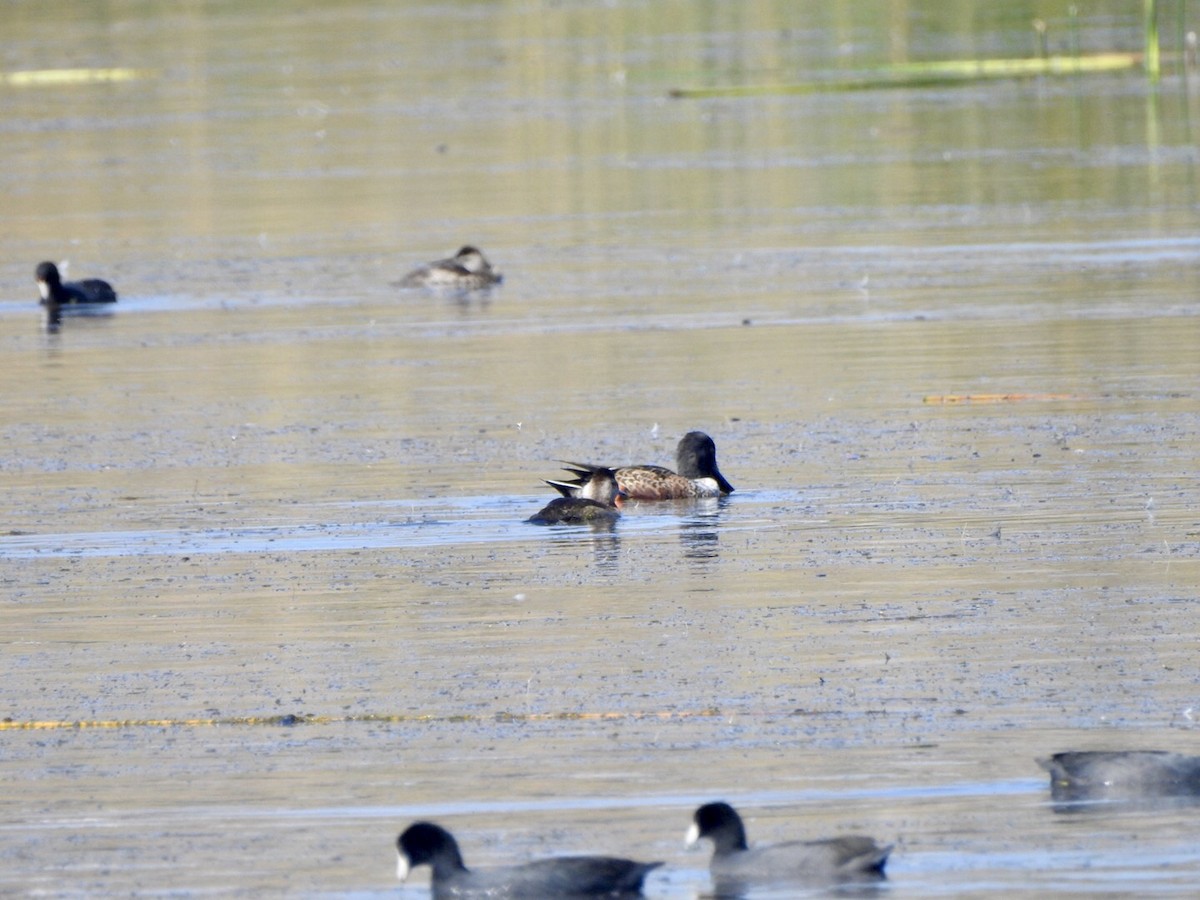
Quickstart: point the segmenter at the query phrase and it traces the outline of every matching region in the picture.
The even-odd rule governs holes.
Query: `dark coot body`
[[[1048,758],[1037,760],[1038,764],[1049,772],[1052,798],[1060,802],[1099,800],[1133,801],[1172,797],[1200,797],[1200,757],[1162,751],[1071,751],[1057,753]]]
[[[721,893],[736,893],[753,885],[831,883],[877,881],[884,879],[884,870],[891,846],[880,846],[870,837],[853,835],[810,841],[794,841],[752,848],[747,845],[744,826],[738,813],[728,803],[718,802],[705,805],[696,810],[687,840],[690,846],[705,837],[713,842],[714,851],[710,864],[710,875]]]
[[[644,879],[660,862],[644,863],[606,856],[573,856],[543,859],[522,864],[485,870],[470,870],[465,865],[456,841],[448,831],[433,823],[417,822],[404,831],[397,840],[399,878],[404,881],[412,868],[427,864],[433,869],[432,890],[434,898],[537,898],[628,897],[640,894]]]
[[[74,282],[62,282],[57,266],[49,261],[38,264],[36,273],[41,305],[45,307],[47,328],[53,330],[59,326],[63,315],[76,312],[89,313],[106,309],[117,301],[117,293],[108,282],[98,279],[90,279]]]

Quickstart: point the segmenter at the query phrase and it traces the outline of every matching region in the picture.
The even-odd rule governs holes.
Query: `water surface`
[[[706,856],[679,848],[694,806],[721,797],[742,808],[758,841],[862,831],[895,845],[886,896],[1186,895],[1195,891],[1194,808],[1056,810],[1034,758],[1067,748],[1194,748],[1200,449],[1196,85],[1172,68],[1156,90],[1139,73],[927,89],[671,101],[671,87],[826,77],[899,60],[1031,53],[1035,14],[1057,49],[1137,49],[1138,21],[1129,4],[1099,4],[1072,26],[1066,4],[977,12],[974,4],[563,4],[339,4],[320,10],[268,3],[218,10],[18,3],[8,11],[3,70],[129,68],[127,81],[3,85],[0,342],[6,361],[0,574],[5,590],[0,886],[18,894],[394,893],[393,838],[414,817],[436,818],[458,833],[469,863],[485,865],[559,852],[608,852],[667,860],[645,893],[687,898],[707,891]],[[713,435],[733,496],[696,505],[633,505],[613,532],[529,527],[561,459],[671,464],[677,438],[695,428]],[[106,276],[122,292],[117,314],[40,332],[31,273],[40,259],[70,260],[72,277]],[[492,295],[462,299],[399,294],[388,282],[466,242],[481,246],[507,279]]]

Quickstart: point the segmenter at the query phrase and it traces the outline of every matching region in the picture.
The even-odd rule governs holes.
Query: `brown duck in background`
[[[481,251],[473,246],[467,245],[460,248],[454,256],[428,263],[408,273],[394,285],[404,289],[423,288],[461,292],[486,289],[501,283],[504,277],[493,268]]]

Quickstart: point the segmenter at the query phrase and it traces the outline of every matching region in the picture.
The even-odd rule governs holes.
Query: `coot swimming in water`
[[[811,841],[794,841],[752,848],[748,847],[743,823],[737,812],[726,802],[705,804],[696,810],[686,839],[689,846],[706,837],[715,844],[709,873],[720,893],[739,893],[751,884],[836,883],[854,881],[878,881],[884,878],[883,871],[892,846],[879,846],[871,837],[850,835]]]
[[[1090,751],[1060,752],[1046,759],[1037,760],[1038,764],[1049,772],[1052,798],[1057,801],[1111,800],[1132,801],[1171,797],[1200,797],[1200,757],[1162,751],[1139,750],[1135,751]]]
[[[75,312],[87,313],[107,308],[117,300],[117,293],[108,282],[98,279],[91,279],[75,282],[62,282],[58,267],[52,262],[46,261],[39,264],[35,272],[40,294],[40,303],[46,309],[46,326],[48,330],[58,330],[63,315]]]
[[[397,838],[398,861],[397,874],[402,881],[417,866],[430,865],[432,869],[432,893],[435,898],[451,897],[474,898],[494,897],[515,898],[567,898],[604,896],[619,897],[639,894],[646,874],[662,862],[643,863],[621,858],[598,856],[573,856],[541,859],[522,864],[486,870],[471,870],[466,867],[454,837],[444,828],[430,822],[416,822]]]

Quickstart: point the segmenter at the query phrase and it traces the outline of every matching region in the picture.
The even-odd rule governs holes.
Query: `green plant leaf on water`
[[[1081,56],[1060,56],[1008,59],[982,59],[900,63],[872,70],[868,75],[772,85],[736,85],[675,89],[671,91],[671,97],[694,98],[779,95],[898,88],[911,88],[963,84],[990,79],[1067,75],[1128,70],[1140,66],[1142,54],[1114,52]]]

